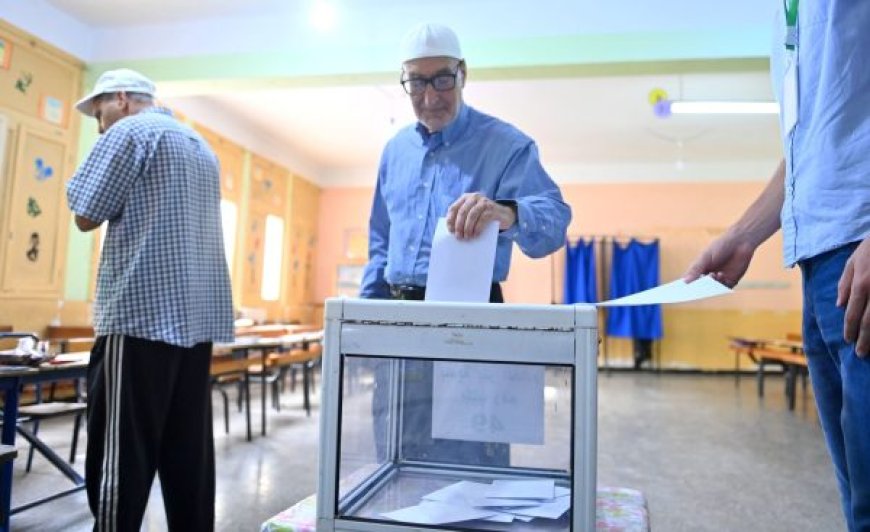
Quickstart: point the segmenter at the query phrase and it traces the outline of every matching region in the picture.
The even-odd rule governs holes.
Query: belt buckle
[[[414,300],[421,299],[425,289],[422,287],[410,285],[391,285],[391,295],[395,298],[401,300]]]

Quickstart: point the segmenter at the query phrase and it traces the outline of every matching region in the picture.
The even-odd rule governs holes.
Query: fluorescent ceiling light
[[[777,102],[744,102],[712,101],[673,101],[670,105],[670,110],[672,114],[779,114],[779,106]]]

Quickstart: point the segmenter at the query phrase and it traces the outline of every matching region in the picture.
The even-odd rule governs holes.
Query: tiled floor
[[[598,484],[641,489],[648,498],[653,531],[830,531],[844,530],[835,485],[810,395],[798,398],[796,412],[785,408],[781,378],[770,377],[765,399],[757,399],[753,380],[746,376],[737,388],[732,377],[617,372],[599,377]],[[243,415],[233,411],[230,435],[224,435],[220,396],[214,394],[217,471],[217,531],[257,531],[262,521],[316,490],[318,420],[316,411],[309,419],[301,408],[301,395],[284,394],[282,412],[269,411],[269,435],[245,442]],[[84,492],[12,516],[13,531],[86,531],[92,526]],[[65,479],[38,456],[31,473],[23,473],[23,459],[15,462],[13,504],[19,504],[65,485]],[[142,530],[161,531],[166,528],[158,486],[156,482]],[[61,453],[68,452],[69,432],[65,421],[44,424],[42,433]],[[258,390],[253,390],[255,430],[259,428]],[[80,469],[84,458],[83,434],[77,465]]]

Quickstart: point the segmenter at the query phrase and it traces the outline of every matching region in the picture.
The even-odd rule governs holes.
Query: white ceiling
[[[28,0],[31,10],[20,7],[14,18],[37,25],[37,5],[80,21],[70,34],[70,43],[82,40],[81,35],[96,35],[92,60],[121,62],[155,59],[240,52],[270,54],[276,65],[302,57],[312,60],[290,75],[279,69],[261,77],[271,88],[241,90],[259,83],[252,77],[235,87],[217,82],[208,94],[168,97],[166,103],[244,145],[324,184],[357,182],[370,184],[383,144],[398,126],[414,121],[410,105],[397,83],[377,85],[348,84],[357,74],[382,74],[382,63],[364,55],[358,59],[348,47],[380,46],[389,49],[411,21],[448,19],[476,55],[469,58],[469,80],[464,99],[478,109],[515,124],[537,141],[547,168],[560,168],[560,178],[581,167],[635,168],[635,178],[648,173],[669,180],[685,168],[705,168],[692,174],[692,179],[765,178],[755,170],[781,157],[776,116],[678,116],[656,119],[646,98],[651,88],[664,87],[673,99],[772,100],[769,79],[763,72],[480,81],[474,77],[481,56],[491,69],[517,67],[543,66],[525,62],[519,42],[539,48],[553,36],[565,37],[568,49],[580,42],[591,47],[588,63],[646,62],[755,57],[761,56],[775,1],[741,0],[711,4],[689,0],[661,0],[652,4],[641,0],[538,0],[331,0],[344,16],[331,35],[315,35],[306,20],[313,0]],[[348,70],[326,71],[342,79],[340,86],[287,87],[293,80],[320,75],[319,64],[330,61]],[[559,50],[530,56],[550,66],[572,61]],[[663,55],[645,55],[645,39],[665,42]],[[740,176],[733,164],[754,163]],[[336,56],[352,58],[349,63],[335,63]],[[239,69],[216,74],[231,78]],[[48,27],[43,38],[58,32]],[[332,48],[319,48],[317,43],[331,43]],[[164,95],[179,94],[167,86]],[[592,40],[573,41],[578,36]]]
[[[53,6],[71,15],[80,21],[90,26],[101,27],[120,27],[127,26],[170,23],[202,18],[249,15],[255,13],[274,10],[282,6],[299,0],[149,0],[147,2],[140,0],[57,0],[46,0]]]
[[[654,76],[628,76],[508,81],[473,81],[473,70],[464,94],[467,102],[478,109],[513,123],[537,141],[547,166],[659,164],[686,165],[741,161],[772,161],[780,156],[777,116],[675,116],[665,119],[655,117],[647,98],[650,90],[656,87],[667,89],[671,98],[682,99],[771,100],[768,76],[764,73],[694,74]],[[167,99],[168,104],[198,120],[207,121],[217,113],[232,116],[247,128],[256,130],[279,145],[292,146],[295,151],[321,169],[321,177],[359,172],[372,176],[384,143],[397,127],[414,121],[411,106],[398,84],[377,85],[280,89]]]

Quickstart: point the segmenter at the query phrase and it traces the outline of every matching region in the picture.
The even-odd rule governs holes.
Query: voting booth
[[[325,308],[325,325],[317,523],[318,531],[495,530],[524,531],[539,530],[594,531],[596,510],[597,314],[593,306],[539,306],[343,299],[329,299]]]

